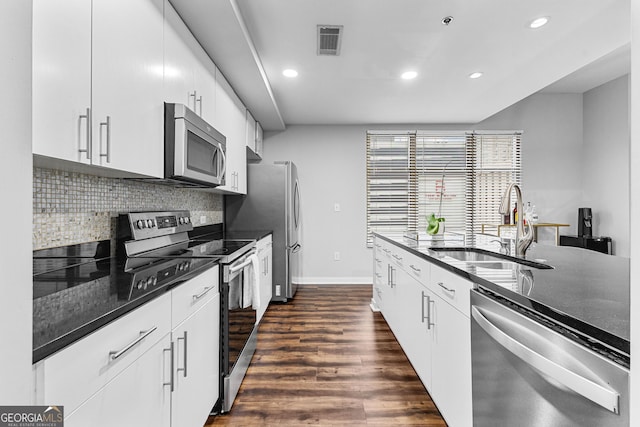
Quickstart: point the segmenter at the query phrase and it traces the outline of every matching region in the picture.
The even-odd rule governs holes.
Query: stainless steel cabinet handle
[[[140,336],[120,350],[116,351],[109,351],[110,361],[116,360],[132,348],[137,344],[143,340],[157,329],[157,326],[156,326],[146,331],[140,331]]]
[[[197,100],[195,101],[200,103],[199,115],[202,116],[203,103],[202,102],[202,96],[199,96]]]
[[[375,245],[378,249],[379,247],[380,249],[381,245],[376,243]]]
[[[106,121],[104,122],[100,122],[100,128],[102,128],[102,126],[106,126],[106,153],[100,153],[100,157],[106,157],[106,163],[110,163],[111,156],[110,158],[111,148],[111,131],[110,116],[106,116]],[[102,141],[100,141],[101,145],[100,149],[102,146]]]
[[[389,249],[383,248],[383,251],[388,254],[391,252]]]
[[[430,330],[432,326],[435,326],[435,323],[432,322],[431,315],[431,304],[435,302],[427,295],[425,295],[424,291],[421,291],[422,295],[421,303],[422,307],[422,322],[423,324],[426,319],[427,321],[427,329]],[[425,315],[425,310],[424,301],[425,297],[427,299],[427,303],[426,316]]]
[[[391,268],[391,281],[390,285],[392,289],[393,288],[396,286],[396,282],[395,279],[396,279],[395,275],[396,269],[392,267]]]
[[[165,386],[169,385],[172,393],[174,390],[174,344],[172,341],[170,344],[170,348],[168,349],[163,349],[163,353],[169,351],[170,353],[170,379],[169,383],[165,382],[161,385]]]
[[[210,291],[214,288],[212,287],[205,287],[203,291],[199,294],[195,295],[193,295],[193,301],[196,301],[204,296]]]
[[[189,98],[193,97],[193,111],[196,112],[197,110],[196,104],[197,102],[197,91],[193,90],[195,91],[193,93],[189,93]]]
[[[396,260],[401,261],[403,258],[395,254],[393,254],[393,256]]]
[[[91,113],[91,108],[87,108],[85,115],[79,115],[78,132],[78,142],[81,138],[81,123],[83,119],[86,119],[86,149],[79,148],[79,153],[86,153],[86,158],[90,161],[92,158],[92,146]]]
[[[183,340],[183,368],[177,368],[177,372],[183,371],[183,377],[187,377],[187,331],[184,331],[183,336],[184,337],[179,337],[178,336],[177,341]]]
[[[383,260],[378,259],[380,258],[375,258],[376,263],[380,264],[382,261]]]
[[[447,287],[442,283],[444,282],[439,282],[436,284],[448,292],[453,293],[455,293],[455,289],[452,289]]]
[[[387,275],[388,282],[387,283],[390,288],[391,286],[391,266],[392,265],[388,264],[388,268]]]
[[[413,265],[410,265],[410,268],[414,270],[417,273],[421,272],[421,269],[418,268]]]
[[[606,382],[597,377],[597,382],[581,375],[545,357],[496,326],[488,319],[478,307],[472,305],[471,310],[472,317],[485,332],[503,347],[542,373],[549,377],[568,388],[608,410],[616,414],[619,414],[619,404],[620,394],[606,386]],[[513,325],[513,332],[521,329],[520,325],[495,313],[490,314],[500,318],[500,323],[504,325]],[[548,345],[553,345],[549,341]]]

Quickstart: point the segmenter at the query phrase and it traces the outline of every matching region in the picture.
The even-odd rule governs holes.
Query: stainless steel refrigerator
[[[300,192],[296,165],[289,160],[270,164],[249,164],[247,168],[248,184],[246,196],[225,196],[225,223],[227,231],[262,230],[271,230],[273,239],[273,286],[272,301],[285,302],[294,297],[297,287],[297,281],[300,275],[300,264],[301,238]]]

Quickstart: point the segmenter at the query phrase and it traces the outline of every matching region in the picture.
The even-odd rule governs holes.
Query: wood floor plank
[[[293,300],[285,304],[271,303],[260,325],[256,352],[230,413],[208,418],[207,426],[359,426],[382,425],[387,426],[414,425],[444,427],[445,423],[380,313],[370,311],[371,285],[327,285],[323,286],[301,286]]]

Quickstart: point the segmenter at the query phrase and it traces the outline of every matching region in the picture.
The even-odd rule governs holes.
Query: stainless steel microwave
[[[214,187],[225,184],[225,178],[226,160],[225,156],[226,146],[226,137],[219,132],[194,112],[182,104],[170,103],[165,103],[165,179],[179,182],[186,187]]]

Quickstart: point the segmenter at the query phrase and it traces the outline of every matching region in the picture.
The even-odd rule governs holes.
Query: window
[[[424,231],[426,227],[426,216],[432,213],[445,218],[445,226],[447,230],[462,232],[468,236],[480,232],[481,224],[502,222],[498,210],[501,197],[508,184],[513,182],[520,183],[520,132],[444,132],[408,131],[403,132],[369,131],[366,138],[367,148],[367,242],[370,247],[372,240],[372,232],[403,233],[407,231]]]

